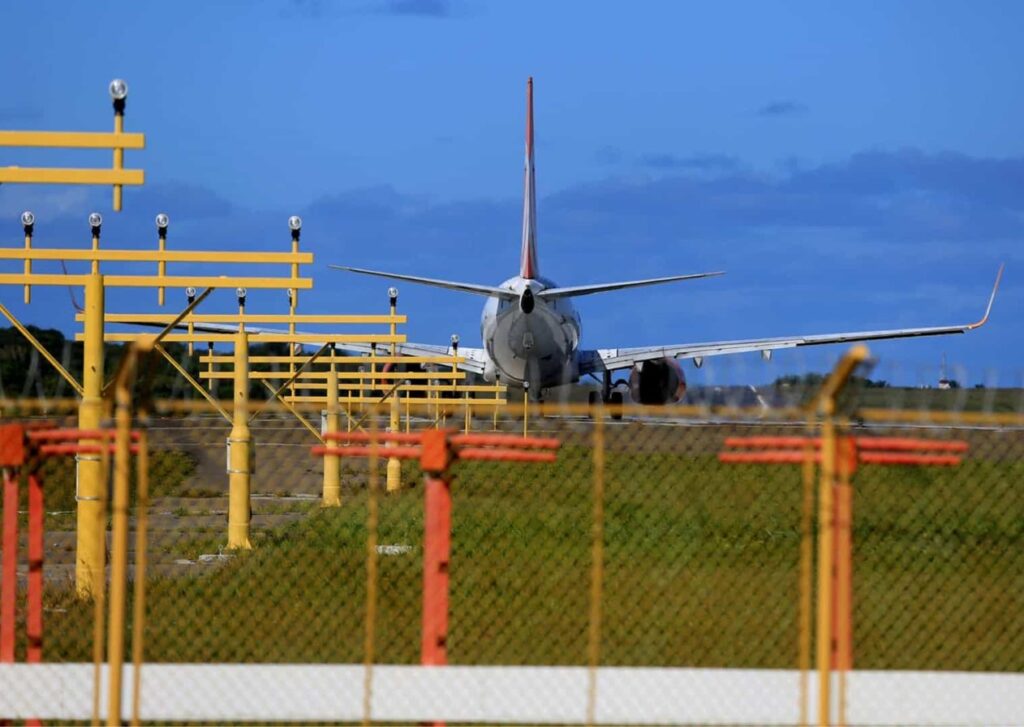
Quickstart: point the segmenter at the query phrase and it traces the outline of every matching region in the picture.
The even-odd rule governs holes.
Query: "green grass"
[[[610,430],[605,480],[600,660],[603,664],[793,668],[797,664],[801,482],[798,468],[786,466],[726,466],[714,459],[726,428],[661,429],[636,425]],[[981,433],[972,438],[972,457],[957,469],[860,468],[855,480],[854,655],[857,667],[1023,671],[1024,660],[1024,445],[1019,434]],[[570,434],[555,466],[462,463],[454,484],[449,660],[459,664],[586,664],[590,607],[593,483],[592,452],[586,441]],[[311,508],[303,520],[264,532],[256,548],[216,567],[196,566],[191,575],[148,579],[146,658],[157,661],[357,662],[364,660],[368,498],[364,490],[336,509]],[[373,659],[384,664],[418,662],[421,591],[422,486],[379,498],[379,544],[412,546],[412,553],[380,556]],[[46,659],[62,661],[90,658],[91,607],[52,589],[47,620]],[[217,533],[183,533],[180,553],[216,552]],[[406,467],[407,480],[417,481],[416,467]]]

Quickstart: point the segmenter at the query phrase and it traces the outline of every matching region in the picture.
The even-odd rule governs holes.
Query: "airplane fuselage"
[[[504,281],[499,287],[515,292],[516,300],[489,298],[483,309],[481,324],[481,339],[488,358],[484,375],[486,380],[526,385],[534,397],[539,397],[543,389],[578,381],[577,353],[581,335],[581,323],[579,315],[568,298],[542,299],[537,294],[544,289],[557,287],[552,281],[539,277],[529,279],[517,276]]]

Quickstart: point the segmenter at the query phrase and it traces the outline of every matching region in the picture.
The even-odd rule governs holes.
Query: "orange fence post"
[[[3,545],[2,572],[0,586],[0,663],[14,663],[15,651],[15,629],[17,586],[18,512],[19,488],[16,473],[12,472],[7,466],[3,468],[4,491]]]
[[[2,541],[3,553],[0,569],[0,662],[9,663],[15,660],[15,630],[17,591],[18,511],[19,498],[18,469],[24,462],[24,428],[19,424],[0,425],[0,466],[2,470],[4,490],[3,495],[4,508]]]
[[[313,456],[370,457],[373,464],[381,451],[380,443],[388,445],[385,451],[389,458],[418,459],[425,474],[425,489],[423,603],[421,641],[421,665],[442,666],[447,664],[447,633],[448,625],[452,506],[450,466],[459,460],[474,460],[532,462],[554,462],[560,443],[557,439],[532,437],[523,438],[499,434],[460,434],[444,429],[432,429],[416,433],[386,432],[329,432],[324,434],[325,444],[312,447]],[[339,447],[337,443],[345,443],[350,446]],[[444,725],[439,721],[433,721],[433,725]]]
[[[44,499],[42,483],[37,472],[31,471],[28,477],[28,587],[26,610],[27,651],[26,661],[30,663],[42,662],[43,615],[43,602],[44,518]]]
[[[820,681],[819,724],[829,724],[832,703],[828,693],[832,671],[838,674],[838,725],[845,725],[846,705],[846,673],[853,668],[852,590],[852,544],[853,496],[852,479],[859,463],[917,466],[955,466],[961,463],[969,445],[963,441],[946,441],[910,438],[833,436],[827,433],[832,422],[826,421],[823,427],[824,437],[772,436],[727,437],[717,460],[727,463],[811,464],[816,461],[822,465],[823,486],[819,491],[819,529],[828,536],[819,545],[818,556],[823,564],[817,580],[821,607],[818,628],[819,668],[826,670]],[[801,699],[802,717],[807,715]]]
[[[451,543],[451,522],[452,504],[448,468],[451,461],[451,452],[447,430],[427,430],[423,434],[421,460],[425,473],[425,520],[422,631],[421,639],[421,664],[426,665],[444,665],[448,662],[446,645],[448,621],[449,569]]]

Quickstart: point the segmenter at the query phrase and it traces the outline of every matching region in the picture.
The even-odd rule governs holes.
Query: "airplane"
[[[606,403],[622,404],[624,392],[612,385],[613,372],[628,369],[628,394],[634,403],[657,405],[678,402],[686,391],[686,380],[679,360],[688,358],[699,368],[706,357],[759,351],[766,361],[775,350],[845,342],[960,334],[982,327],[988,320],[1004,266],[1000,267],[983,317],[975,323],[930,327],[708,342],[594,350],[581,348],[581,320],[570,299],[577,297],[624,289],[720,276],[720,271],[599,284],[562,287],[541,275],[537,256],[536,203],[534,163],[533,78],[527,80],[524,200],[519,274],[495,286],[451,281],[333,264],[330,268],[486,296],[481,321],[482,348],[459,347],[458,353],[466,359],[460,368],[480,375],[488,382],[499,381],[523,386],[534,401],[542,400],[547,389],[580,381],[586,375],[601,380],[600,398]],[[452,355],[451,347],[412,343],[398,345],[400,355]]]

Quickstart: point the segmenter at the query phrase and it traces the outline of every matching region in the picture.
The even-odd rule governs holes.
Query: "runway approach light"
[[[113,79],[109,85],[109,92],[111,97],[115,102],[125,100],[128,94],[128,84],[122,79]]]
[[[452,349],[457,352],[460,339],[458,334],[452,334],[450,338]]]
[[[27,233],[33,226],[35,221],[34,214],[30,211],[26,210],[21,215],[21,222]]]
[[[92,229],[94,234],[98,234],[99,230],[102,225],[103,219],[101,214],[97,212],[94,212],[89,215],[88,220],[89,224]]]
[[[392,305],[397,301],[399,291],[398,291],[397,287],[389,287],[388,291],[388,295]]]
[[[196,294],[196,287],[187,287],[185,290],[186,296],[190,304],[195,298]]]
[[[236,290],[236,296],[240,305],[244,306],[246,298],[247,292],[246,288],[242,287],[238,287]]]
[[[289,217],[288,222],[288,226],[292,231],[297,232],[301,229],[302,225],[302,221],[301,217],[293,215]]]
[[[160,213],[156,215],[155,222],[157,228],[161,235],[166,234],[166,231],[169,225],[169,216],[164,213]]]

